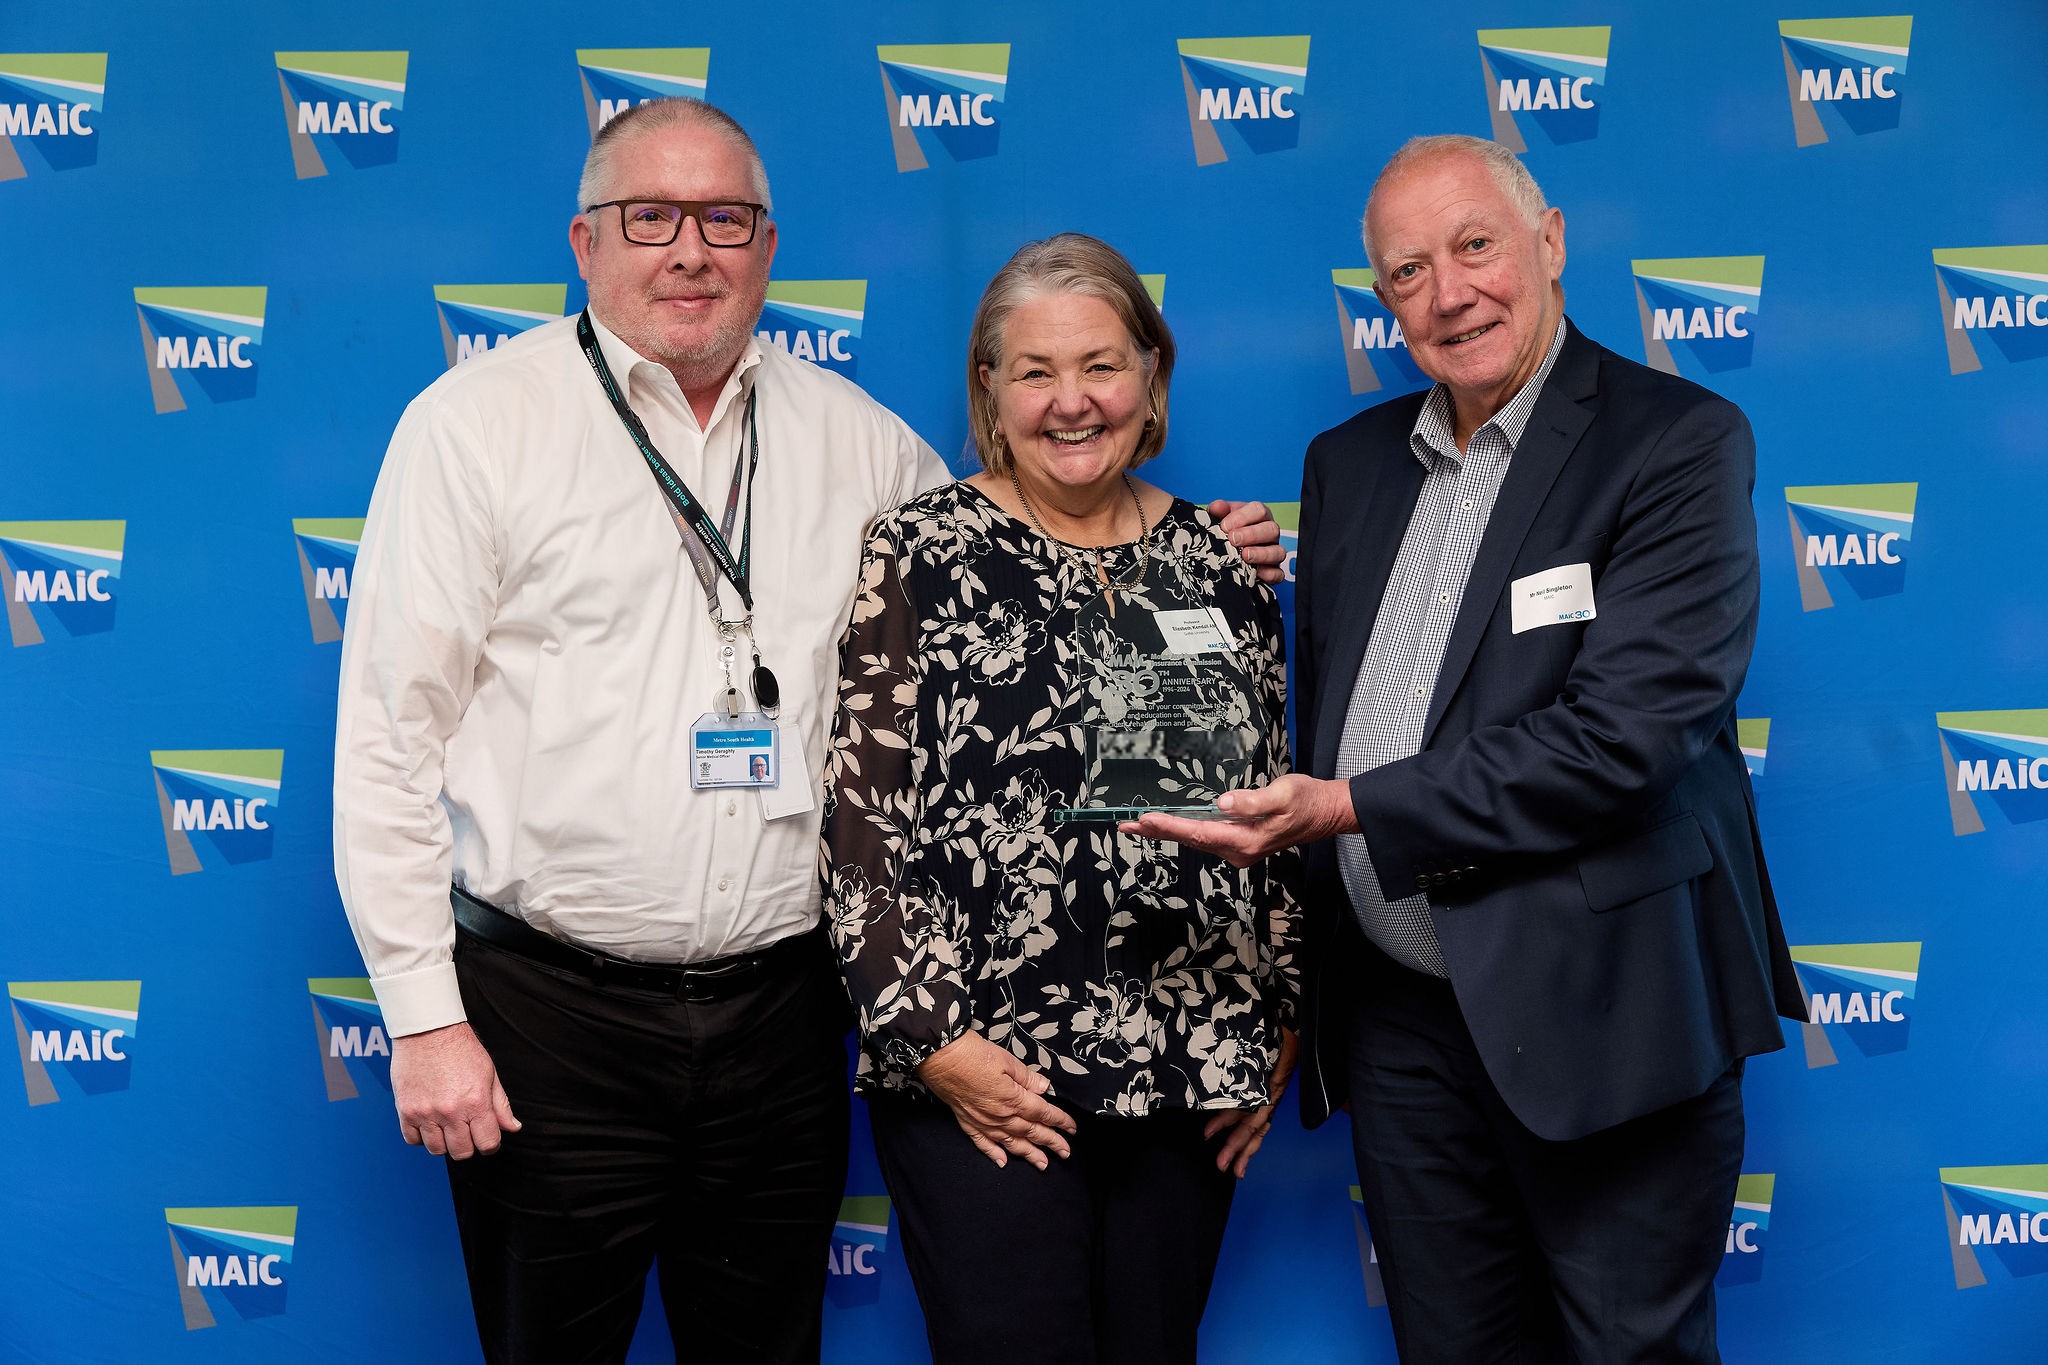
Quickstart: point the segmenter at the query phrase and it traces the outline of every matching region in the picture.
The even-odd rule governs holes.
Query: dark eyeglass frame
[[[683,201],[655,198],[638,197],[627,199],[617,199],[585,206],[585,212],[595,212],[606,207],[619,207],[622,238],[630,245],[660,247],[672,245],[681,231],[681,225],[685,218],[693,218],[698,222],[700,240],[708,247],[716,249],[737,249],[751,245],[757,235],[760,223],[767,215],[767,206],[758,203],[728,199],[712,201]],[[629,205],[660,205],[681,210],[673,221],[671,236],[659,242],[634,239],[627,230],[627,210]],[[736,242],[716,242],[711,240],[704,215],[713,208],[745,208],[753,211],[746,239]]]

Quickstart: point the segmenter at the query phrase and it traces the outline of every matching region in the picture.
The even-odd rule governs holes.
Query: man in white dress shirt
[[[636,107],[607,124],[592,144],[569,237],[590,297],[587,316],[537,328],[445,374],[406,409],[379,475],[355,572],[341,671],[335,778],[336,877],[391,1036],[393,1093],[405,1138],[447,1158],[479,1332],[489,1361],[623,1360],[653,1264],[676,1341],[701,1360],[816,1361],[828,1234],[837,1212],[846,1159],[845,998],[819,929],[817,784],[864,529],[874,515],[950,477],[929,446],[853,384],[755,339],[777,237],[764,167],[745,131],[715,107],[676,99]],[[736,786],[705,786],[718,738],[774,733]],[[1255,503],[1230,516],[1255,563],[1277,562],[1276,531]]]

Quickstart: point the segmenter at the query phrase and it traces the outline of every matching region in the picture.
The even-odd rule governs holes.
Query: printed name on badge
[[[1557,567],[1513,581],[1509,591],[1511,606],[1511,631],[1516,635],[1533,628],[1591,620],[1597,616],[1590,563],[1577,563]]]

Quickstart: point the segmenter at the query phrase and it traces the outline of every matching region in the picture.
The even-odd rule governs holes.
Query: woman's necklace
[[[1150,530],[1141,501],[1127,473],[1121,476],[1137,512],[1141,530],[1136,568],[1131,577],[1120,582],[1111,580],[1107,573],[1101,546],[1093,547],[1093,564],[1096,577],[1101,586],[1111,617],[1116,615],[1115,590],[1121,589],[1126,591],[1142,582],[1149,560],[1149,544]],[[1052,542],[1061,553],[1070,557],[1086,571],[1088,564],[1075,549],[1051,536],[1042,525],[1013,468],[1009,474],[1012,485],[1031,525],[1045,539]]]

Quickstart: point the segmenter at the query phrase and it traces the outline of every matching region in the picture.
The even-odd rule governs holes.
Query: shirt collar
[[[682,412],[692,412],[673,375],[665,366],[638,353],[592,313],[591,320],[601,353],[614,374],[623,377],[622,386],[630,399],[633,384],[637,381],[668,397]],[[712,419],[707,428],[716,426],[756,380],[755,371],[762,361],[761,345],[757,336],[750,333],[747,344],[727,380],[713,409]]]
[[[1453,434],[1454,405],[1448,387],[1440,382],[1433,386],[1411,432],[1411,447],[1417,459],[1430,469],[1440,457],[1462,462]],[[1495,415],[1472,433],[1474,438],[1491,426],[1505,439],[1510,455],[1520,443],[1538,396],[1560,353],[1566,329],[1562,315],[1540,367]]]

